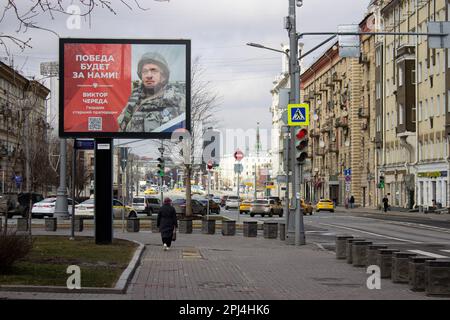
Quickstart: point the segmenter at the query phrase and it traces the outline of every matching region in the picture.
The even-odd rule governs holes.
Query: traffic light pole
[[[288,220],[286,241],[288,244],[303,245],[305,244],[305,236],[302,209],[300,205],[300,181],[302,181],[301,170],[300,166],[296,160],[295,130],[293,126],[290,128],[291,144],[291,150],[290,154],[291,158],[292,174],[292,186],[293,192],[292,201],[292,205],[288,213],[289,215]],[[290,97],[290,104],[296,104],[300,103],[300,68],[298,60],[298,39],[296,29],[296,0],[289,0],[289,12],[287,24],[290,42],[290,53],[289,58],[291,86]]]

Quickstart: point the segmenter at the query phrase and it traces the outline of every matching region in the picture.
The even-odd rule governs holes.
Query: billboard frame
[[[94,38],[59,38],[59,125],[59,138],[95,138],[132,139],[170,139],[173,132],[64,132],[64,87],[65,83],[64,74],[64,48],[65,44],[103,44],[158,45],[184,45],[186,49],[186,116],[184,128],[179,128],[191,132],[191,40],[187,39],[146,39]]]

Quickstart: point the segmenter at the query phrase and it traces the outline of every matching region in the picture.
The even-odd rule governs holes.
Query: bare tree
[[[54,0],[35,0],[27,1],[25,5],[22,1],[14,0],[7,0],[6,4],[0,12],[0,28],[5,22],[7,15],[11,13],[17,24],[15,33],[25,33],[30,29],[36,29],[50,32],[56,35],[58,34],[54,31],[46,28],[40,25],[36,20],[40,15],[46,14],[52,21],[59,15],[74,15],[66,11],[65,6],[74,5],[78,6],[81,12],[79,16],[91,21],[92,14],[99,10],[109,10],[112,14],[117,15],[117,7],[113,5],[111,0],[80,0],[76,1]],[[27,48],[31,48],[31,42],[32,38],[24,39],[20,38],[14,34],[6,34],[0,31],[0,43],[9,55],[8,43],[19,47],[22,51]],[[141,10],[149,10],[146,8],[142,7],[139,0],[120,0],[120,4],[131,10],[135,7]]]
[[[210,81],[204,81],[205,68],[202,66],[200,57],[196,57],[192,65],[191,91],[191,118],[190,143],[188,143],[189,152],[188,159],[183,153],[183,149],[182,145],[168,141],[164,141],[164,145],[165,149],[171,150],[171,155],[173,160],[178,163],[184,163],[184,175],[186,190],[186,216],[191,218],[192,212],[191,201],[192,197],[191,188],[191,181],[194,169],[202,171],[204,165],[202,157],[203,151],[203,135],[209,127],[218,127],[219,121],[216,116],[216,112],[220,105],[221,101],[221,97],[213,89]]]

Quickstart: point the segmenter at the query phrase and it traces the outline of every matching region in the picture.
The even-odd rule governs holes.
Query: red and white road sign
[[[237,161],[241,161],[243,159],[244,155],[242,151],[238,150],[234,153],[234,156]]]
[[[214,162],[213,160],[209,160],[207,163],[207,167],[209,171],[210,170],[213,168]]]

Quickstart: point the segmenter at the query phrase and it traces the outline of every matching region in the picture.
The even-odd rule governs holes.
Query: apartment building
[[[369,191],[366,183],[363,188],[363,174],[367,174],[364,161],[363,141],[366,134],[363,124],[367,123],[366,114],[362,108],[363,103],[362,86],[362,70],[358,58],[340,58],[338,42],[331,47],[320,58],[301,74],[301,89],[303,93],[303,102],[310,104],[311,114],[309,132],[310,136],[309,153],[311,157],[311,179],[305,183],[314,202],[321,198],[329,198],[340,204],[344,204],[349,197],[353,194],[357,204],[363,204]]]
[[[31,158],[37,159],[30,162],[31,170],[41,168],[34,176],[34,180],[31,183],[31,187],[35,187],[37,191],[47,192],[46,188],[50,187],[45,180],[46,167],[39,167],[48,164],[39,162],[42,156],[44,160],[48,160],[48,154],[42,155],[42,150],[48,147],[47,135],[46,108],[46,99],[50,92],[50,90],[40,83],[34,80],[30,80],[23,76],[5,63],[0,62],[0,174],[1,181],[0,186],[0,192],[10,192],[19,190],[23,190],[23,187],[17,187],[11,178],[15,176],[20,177],[25,184],[25,149],[26,141],[29,145]]]
[[[376,60],[376,138],[379,161],[378,174],[385,177],[385,192],[393,206],[411,208],[415,205],[431,206],[433,201],[444,206],[448,205],[448,178],[449,172],[448,149],[448,139],[450,114],[449,91],[450,77],[448,73],[449,55],[448,49],[428,49],[427,36],[388,36],[377,36],[375,52]],[[427,32],[427,22],[448,20],[448,0],[394,0],[375,2],[380,10],[380,17],[383,22],[383,29],[388,32]]]

